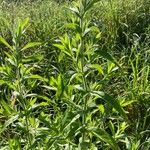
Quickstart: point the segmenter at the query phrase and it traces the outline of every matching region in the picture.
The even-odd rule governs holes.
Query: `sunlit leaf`
[[[0,42],[2,43],[11,50],[14,51],[13,49],[7,42],[4,38],[0,36]]]
[[[22,49],[22,51],[30,48],[34,48],[33,47],[41,45],[41,43],[39,42],[31,42],[33,43],[29,43],[25,45]]]
[[[104,75],[103,69],[102,69],[101,65],[97,64],[93,64],[88,67],[93,68],[97,70],[98,70],[99,73],[103,75]]]
[[[48,82],[48,79],[43,77],[39,75],[31,75],[27,78],[34,79],[39,79],[37,80]]]

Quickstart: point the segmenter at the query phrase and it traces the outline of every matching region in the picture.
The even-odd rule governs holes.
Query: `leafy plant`
[[[8,132],[10,132],[7,138],[9,139],[10,148],[12,149],[16,148],[15,147],[11,145],[16,145],[19,149],[20,142],[16,139],[12,140],[11,138],[15,136],[20,137],[19,133],[15,134],[16,131],[15,130],[11,133],[11,128],[18,128],[16,124],[17,121],[23,117],[25,119],[24,124],[24,133],[26,136],[25,140],[26,142],[26,146],[30,147],[32,143],[32,136],[30,132],[29,125],[29,121],[30,109],[34,106],[32,106],[36,101],[36,99],[32,99],[36,96],[36,94],[30,93],[34,87],[36,83],[36,81],[30,79],[32,75],[32,71],[34,67],[28,64],[23,63],[29,57],[24,57],[24,51],[33,47],[40,45],[40,43],[38,42],[29,43],[24,46],[23,47],[21,42],[23,38],[23,35],[28,25],[28,19],[27,19],[22,22],[19,20],[16,28],[12,33],[12,41],[13,45],[11,46],[4,38],[0,37],[0,42],[4,44],[7,47],[7,51],[4,51],[5,57],[5,62],[0,68],[1,82],[1,86],[3,86],[3,96],[1,102],[2,112],[5,113],[6,120],[1,129],[1,134],[7,130],[8,128],[10,131]],[[10,125],[11,127],[10,129],[9,127]],[[19,142],[19,146],[17,143]],[[6,103],[7,100],[7,105]]]
[[[149,99],[150,92],[149,75],[150,71],[149,62],[149,38],[149,0],[136,0],[132,1],[126,0],[115,0],[105,1],[101,0],[55,1],[44,0],[32,1],[28,1],[4,1],[0,2],[0,149],[11,149],[56,150],[82,150],[86,149],[93,150],[131,150],[150,149],[150,143],[149,108],[150,104]],[[30,42],[32,41],[43,41],[41,42]]]

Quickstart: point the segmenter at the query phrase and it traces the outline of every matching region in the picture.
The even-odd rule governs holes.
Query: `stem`
[[[31,138],[29,130],[28,114],[27,113],[27,104],[23,96],[23,92],[24,90],[21,85],[22,85],[21,81],[22,75],[20,73],[21,71],[19,66],[22,60],[20,49],[19,40],[17,39],[15,39],[15,50],[16,66],[16,79],[18,82],[18,84],[17,89],[20,94],[19,99],[19,101],[22,105],[22,107],[25,113],[25,122],[27,133],[27,139],[26,139],[29,144],[30,150],[31,148]]]
[[[29,146],[31,150],[31,139],[29,131],[29,125],[28,120],[27,111],[25,111],[25,119],[26,125],[27,135],[29,143]]]
[[[84,57],[84,48],[85,50],[84,43],[84,39],[83,34],[84,30],[83,28],[84,14],[80,19],[81,36],[80,42],[81,46],[81,52],[80,50],[81,56],[81,67],[82,79],[83,87],[86,94],[88,90],[88,87],[85,76],[84,69],[85,64]],[[87,95],[85,95],[84,99],[83,110],[82,120],[82,124],[85,128],[86,121],[86,117],[87,103]],[[83,131],[82,136],[82,144],[85,140],[85,133],[86,135],[85,131]]]

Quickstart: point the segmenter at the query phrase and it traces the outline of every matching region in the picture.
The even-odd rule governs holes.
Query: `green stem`
[[[80,54],[81,58],[81,66],[82,80],[84,91],[86,94],[88,90],[88,87],[85,76],[84,69],[85,64],[84,57],[84,49],[85,49],[84,45],[84,41],[83,32],[84,32],[83,25],[84,16],[83,15],[80,19],[81,36],[80,42],[81,46],[81,52],[80,50],[81,54],[80,52],[81,56]],[[83,110],[82,119],[82,124],[85,128],[86,121],[86,117],[87,103],[87,94],[84,98]],[[85,131],[83,131],[82,136],[82,142],[86,141],[85,140],[85,133],[86,135]]]
[[[25,118],[26,124],[27,135],[30,149],[31,149],[31,139],[29,131],[29,126],[28,119],[27,112],[25,112],[26,114]]]
[[[19,41],[20,40],[16,39],[15,45],[15,49],[16,65],[16,79],[18,82],[18,84],[17,89],[20,94],[19,99],[19,100],[22,105],[23,109],[25,113],[25,122],[27,133],[27,141],[29,142],[29,146],[31,149],[31,138],[29,128],[28,116],[27,111],[27,105],[25,99],[23,97],[23,93],[24,89],[22,87],[21,79],[22,77],[20,73],[21,72],[20,67],[20,65],[19,67],[22,58],[20,52],[19,45]]]

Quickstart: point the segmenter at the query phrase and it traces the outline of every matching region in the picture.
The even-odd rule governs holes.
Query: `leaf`
[[[66,26],[67,28],[72,29],[76,29],[78,26],[78,24],[74,23],[67,23]]]
[[[58,62],[60,63],[63,59],[65,55],[62,51],[61,51],[59,55],[58,56]]]
[[[116,144],[115,139],[104,130],[99,128],[94,128],[96,127],[88,129],[89,130],[97,137],[101,140],[105,142],[111,146],[112,150],[120,150],[119,146]]]
[[[41,106],[48,106],[50,105],[46,102],[42,102],[38,105]]]
[[[121,67],[115,58],[106,51],[99,50],[98,52],[101,56],[107,60],[111,61],[112,62],[118,66],[120,69]]]
[[[60,44],[54,44],[54,46],[58,48],[67,55],[71,57],[71,54],[66,50],[65,46],[64,46]]]
[[[36,54],[33,55],[24,57],[22,60],[24,63],[27,63],[35,61],[39,61],[43,59],[43,55],[39,54],[34,55]]]
[[[90,29],[92,28],[86,28],[83,34],[83,37],[92,30]]]
[[[69,84],[70,83],[75,79],[78,81],[82,82],[82,78],[81,80],[82,74],[80,73],[74,73],[70,78]]]
[[[31,97],[34,98],[32,97],[37,97],[38,94],[34,93],[30,94],[25,95],[24,99],[25,98]]]
[[[22,51],[27,49],[30,48],[41,45],[41,43],[39,42],[32,42],[27,44],[20,50]]]
[[[112,98],[111,96],[101,91],[92,91],[92,93],[90,93],[96,95],[104,100],[113,106],[116,110],[117,111],[124,117],[127,119],[126,113],[125,112],[120,104],[117,99]]]
[[[26,116],[27,114],[29,116],[31,112],[33,112],[34,109],[39,107],[39,104],[33,104],[31,107],[30,106],[26,112]]]
[[[101,104],[99,105],[98,106],[98,107],[102,114],[104,114],[105,108],[103,107],[105,106]]]
[[[104,75],[104,73],[102,67],[98,64],[93,64],[88,67],[92,68],[97,69],[100,74]]]
[[[50,104],[51,103],[53,103],[54,105],[54,103],[51,99],[46,96],[42,95],[37,95],[37,97],[46,101]],[[45,103],[44,101],[43,104]]]
[[[9,115],[12,113],[12,110],[8,103],[7,103],[3,100],[2,99],[0,103],[1,105],[4,109],[8,116]]]
[[[66,126],[65,126],[63,130],[67,129],[70,125],[76,121],[80,116],[80,114],[78,114],[73,118],[72,119]]]
[[[6,59],[12,66],[16,66],[15,62],[11,59],[9,58],[7,59]]]
[[[58,88],[49,86],[43,85],[45,86],[41,86],[49,90],[56,91],[58,90],[56,89]]]
[[[85,11],[87,11],[91,8],[92,8],[93,5],[100,1],[101,0],[90,0],[89,2],[88,0],[86,7],[85,6]]]
[[[37,80],[48,82],[48,79],[43,77],[39,75],[32,75],[27,78],[32,79],[39,79]]]
[[[26,29],[25,26],[27,26],[29,22],[29,18],[25,18],[27,19],[24,19],[20,26],[21,27],[22,35],[24,33]]]
[[[14,40],[16,41],[16,39],[21,38],[19,37],[23,34],[24,34],[28,26],[29,18],[24,19],[22,22],[19,18],[18,21],[17,26],[15,30],[15,35],[17,36],[13,38],[17,38]]]
[[[7,83],[5,82],[7,81],[1,80],[0,81],[0,85]]]
[[[71,100],[64,100],[64,102],[65,102],[71,107],[74,109],[76,109],[80,111],[83,111],[81,106],[79,105],[78,105]]]
[[[2,43],[12,51],[14,51],[12,47],[8,44],[6,40],[0,36],[0,42]]]
[[[60,44],[55,44],[53,45],[63,51],[64,51],[65,48],[64,45]]]
[[[12,116],[10,119],[6,121],[3,127],[0,131],[1,134],[10,124],[11,124],[17,120],[18,120],[19,116],[19,114]]]
[[[108,60],[107,65],[107,72],[108,74],[111,73],[112,70],[115,66],[116,65],[112,62]]]
[[[83,87],[81,85],[77,84],[78,85],[73,85],[73,88],[78,89],[76,90],[84,91]]]
[[[59,98],[61,97],[64,91],[64,87],[63,78],[61,74],[60,73],[57,79],[57,88],[56,97]]]
[[[80,18],[81,17],[80,14],[79,9],[76,7],[72,7],[74,8],[69,8],[70,10]]]

